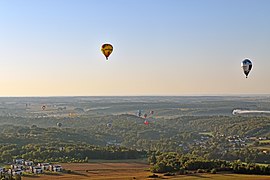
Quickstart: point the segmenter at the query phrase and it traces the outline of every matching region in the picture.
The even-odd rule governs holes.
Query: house
[[[12,172],[12,176],[13,174],[14,176],[17,175],[22,175],[23,171],[19,169],[15,170]]]
[[[59,172],[63,171],[62,170],[62,166],[60,165],[50,165],[49,168],[50,171]]]
[[[15,164],[19,164],[23,165],[24,163],[24,159],[15,159],[14,162]]]
[[[32,166],[30,168],[31,172],[35,174],[39,174],[43,173],[43,169],[41,167],[37,166],[36,167]]]
[[[39,167],[44,171],[48,171],[49,169],[50,164],[48,163],[38,163],[38,167]]]
[[[62,171],[62,166],[60,165],[54,165],[53,170],[53,171],[58,172]]]
[[[23,171],[19,169],[16,169],[12,170],[14,169],[9,169],[8,172],[8,174],[12,174],[13,176],[18,175],[22,175]]]
[[[1,173],[5,172],[5,168],[0,168],[0,173]]]
[[[17,164],[9,166],[12,168],[10,169],[14,169],[12,170],[17,169],[22,170],[23,169],[23,165]]]
[[[33,166],[33,161],[29,161],[27,160],[24,162],[25,166]]]
[[[121,143],[118,143],[117,140],[110,140],[112,141],[107,141],[106,147],[107,146],[121,146]]]

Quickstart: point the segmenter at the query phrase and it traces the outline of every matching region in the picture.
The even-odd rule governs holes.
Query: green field
[[[213,136],[213,133],[211,132],[201,132],[198,134],[202,135]]]
[[[260,146],[254,147],[257,149],[262,150],[266,150],[270,151],[270,145],[266,145],[264,146]]]
[[[117,160],[107,160],[93,159],[89,160],[89,163],[143,163],[148,164],[147,158],[143,158],[145,159],[133,159]]]
[[[251,175],[233,174],[193,174],[191,175],[184,175],[171,178],[169,179],[186,179],[190,180],[205,179],[225,180],[266,180],[270,179],[270,176]]]
[[[261,140],[258,142],[263,143],[270,143],[270,140]]]

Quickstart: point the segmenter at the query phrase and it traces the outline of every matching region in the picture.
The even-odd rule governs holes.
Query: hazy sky
[[[36,96],[99,95],[156,95],[253,94],[270,93],[270,0],[264,0],[104,0],[0,0],[0,96]],[[240,64],[244,58],[250,58],[254,65],[248,80],[243,73]],[[108,42],[114,45],[114,51],[107,62],[100,50],[101,44]]]

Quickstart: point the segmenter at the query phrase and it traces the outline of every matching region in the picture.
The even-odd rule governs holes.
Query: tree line
[[[113,147],[115,146],[102,147],[86,144],[82,144],[52,143],[48,143],[46,144],[28,144],[23,146],[19,146],[14,144],[6,145],[0,145],[0,163],[12,162],[13,159],[22,158],[27,160],[31,160],[35,162],[87,162],[93,159],[104,159],[108,160],[125,159],[134,159],[143,158],[147,156],[147,151],[140,151],[123,147]]]
[[[202,157],[191,154],[184,155],[173,152],[164,153],[158,152],[152,152],[148,159],[151,166],[150,170],[155,173],[166,173],[170,172],[171,173],[186,174],[192,172],[200,172],[198,173],[208,172],[215,173],[219,171],[227,171],[235,173],[244,174],[270,175],[270,165],[266,166],[267,165],[260,165],[253,163],[244,163],[239,160],[230,162],[231,161],[217,160],[219,159],[213,160],[209,160]]]

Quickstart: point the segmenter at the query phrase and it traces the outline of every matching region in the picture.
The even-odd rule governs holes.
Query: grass
[[[211,132],[201,132],[198,134],[203,135],[212,136],[213,138],[213,133]]]
[[[181,175],[170,178],[169,179],[185,179],[189,180],[206,179],[223,180],[269,180],[270,178],[270,176],[256,175],[251,175],[233,174],[227,174],[223,173],[211,174],[202,173],[200,174],[196,173],[198,174],[186,175]]]
[[[148,163],[147,158],[143,158],[145,159],[133,159],[117,160],[105,160],[95,159],[91,159],[90,158],[89,163]]]
[[[270,165],[270,164],[258,163],[255,164],[262,166],[266,166]]]
[[[270,140],[261,140],[258,142],[263,143],[270,143]]]
[[[23,172],[23,177],[33,177],[38,178],[40,175],[27,172]]]
[[[61,173],[60,172],[56,172],[46,171],[43,173],[46,175],[59,176],[61,176]]]
[[[257,146],[253,148],[255,148],[261,150],[266,150],[270,151],[270,145],[266,145],[268,146]]]

